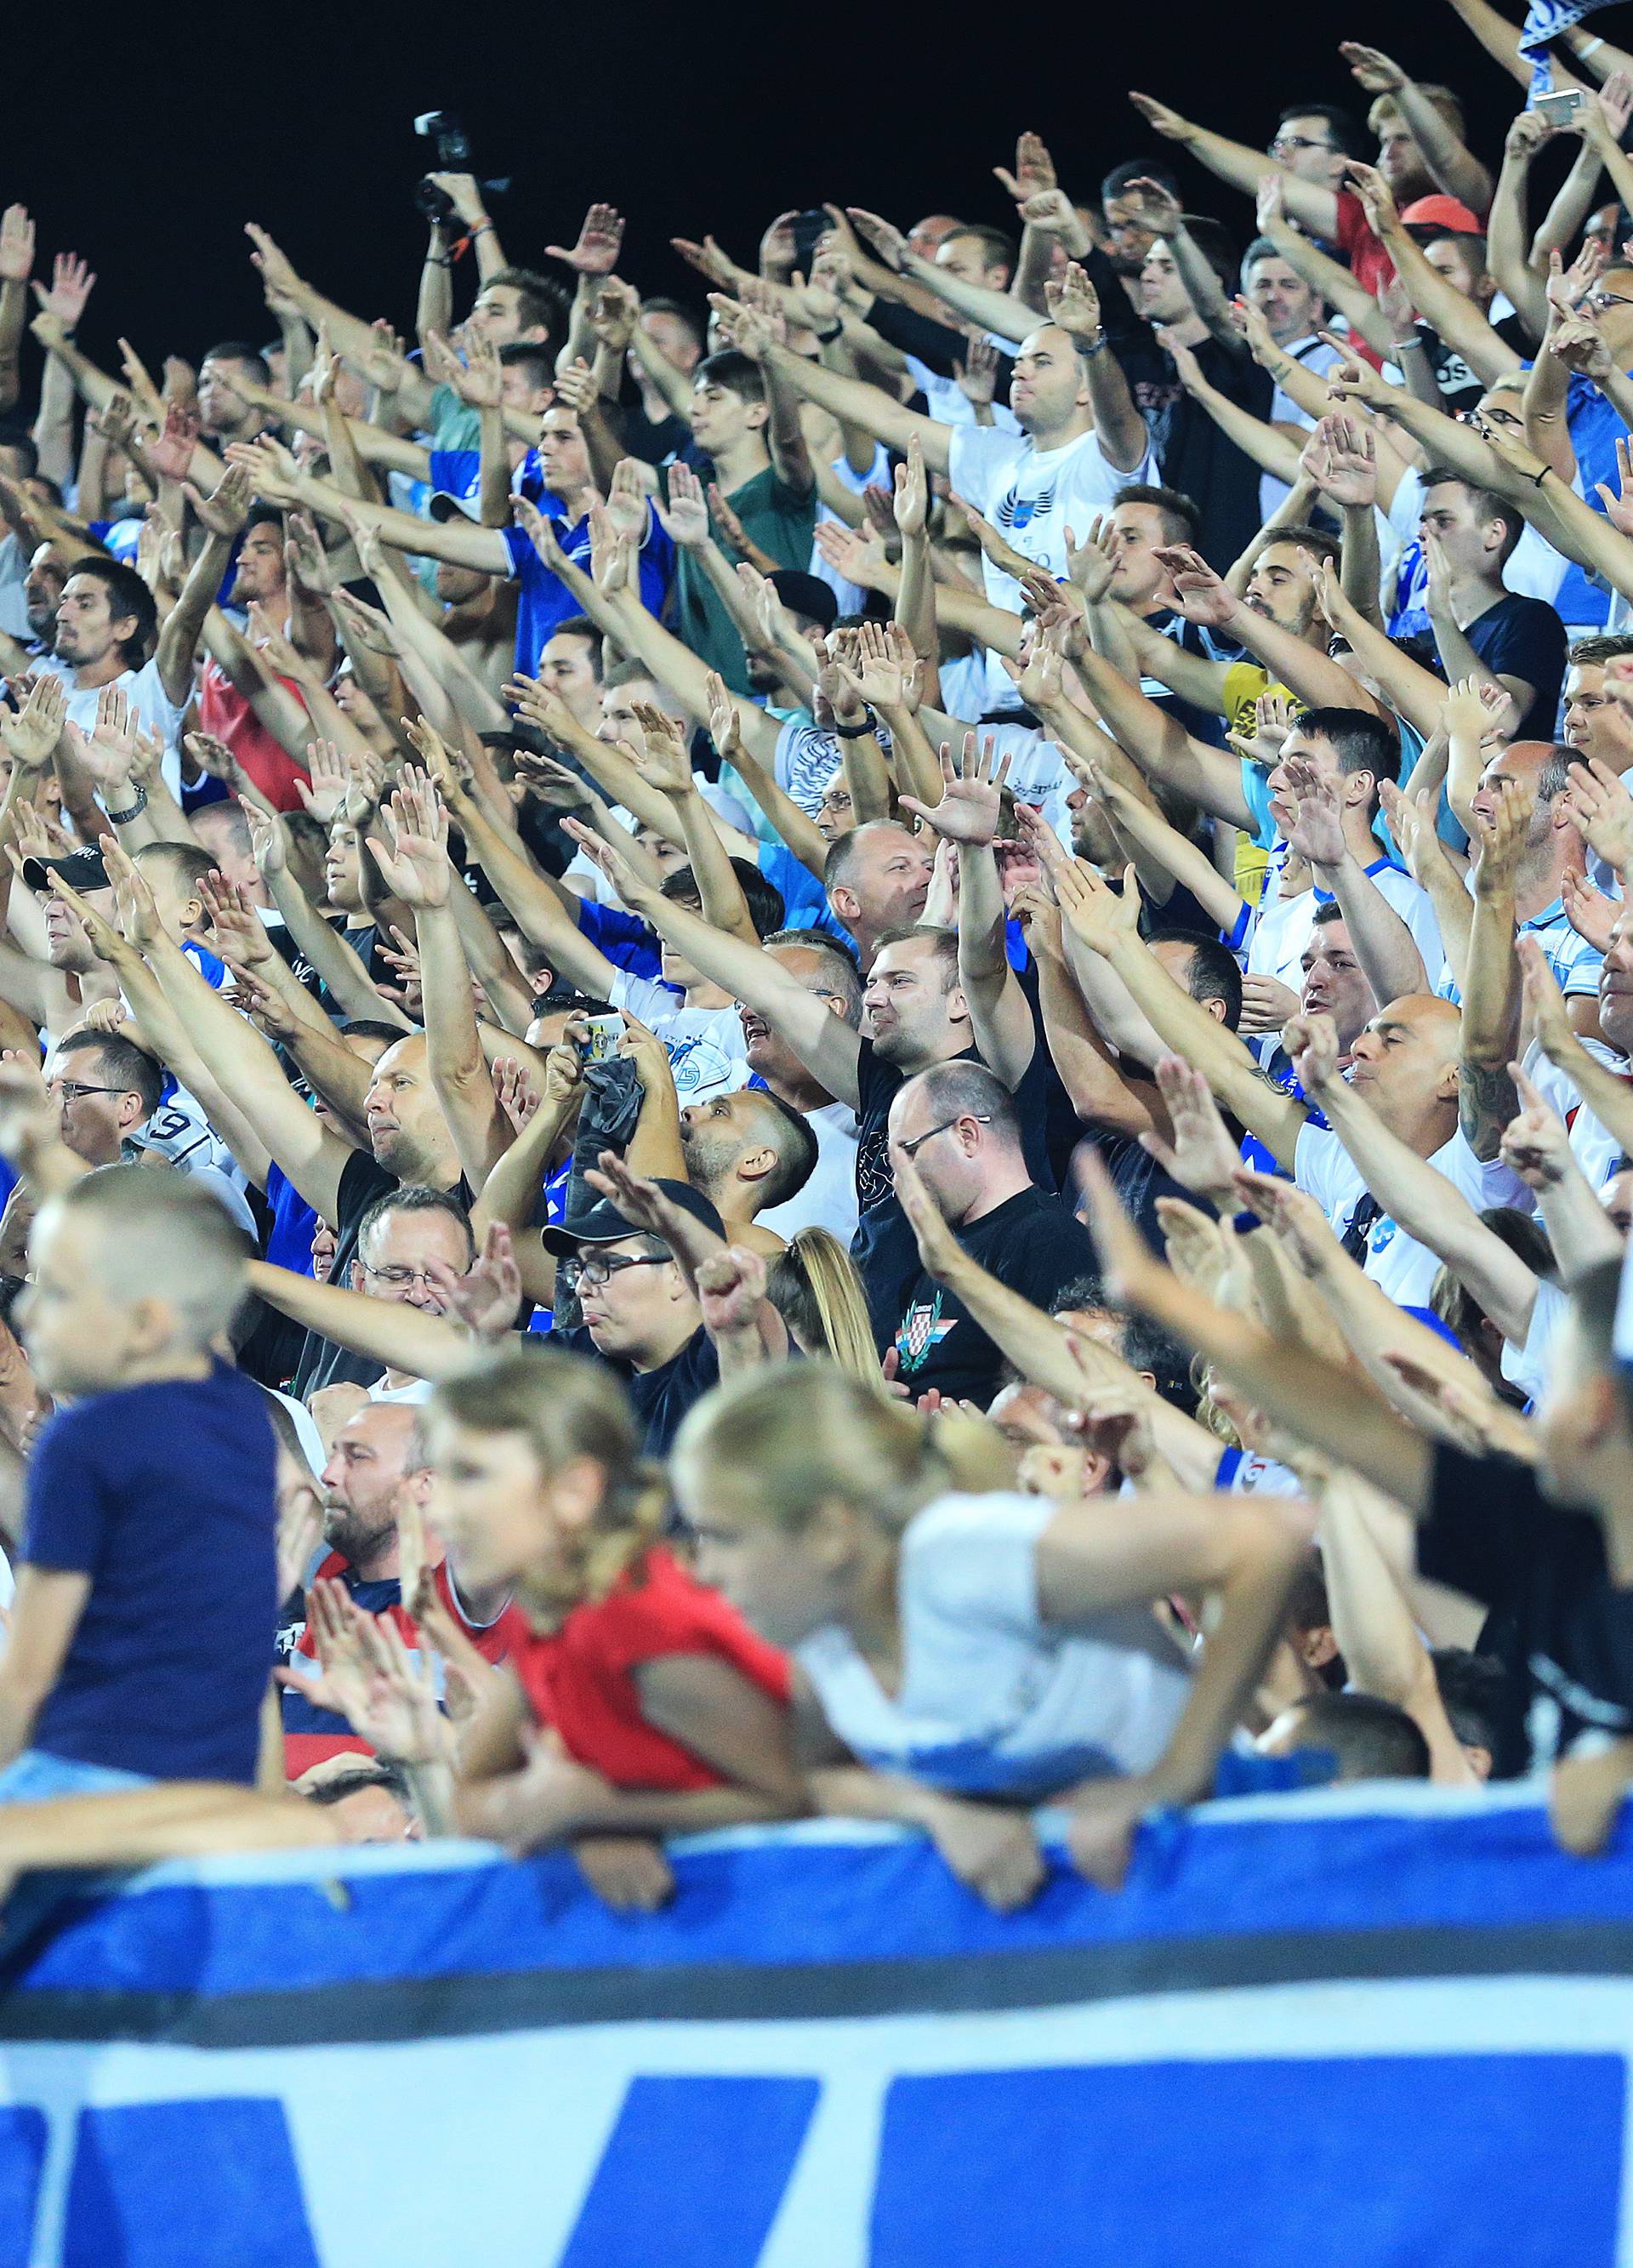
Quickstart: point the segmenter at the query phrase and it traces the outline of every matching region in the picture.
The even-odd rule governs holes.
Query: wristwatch
[[[140,815],[147,808],[148,798],[146,787],[138,787],[136,799],[129,807],[118,810],[104,805],[105,813],[110,822],[117,826],[128,823]]]
[[[875,730],[876,723],[872,711],[869,707],[862,722],[853,725],[842,724],[836,717],[832,728],[836,738],[857,738],[865,736]]]
[[[844,326],[842,320],[835,322],[831,329],[826,332],[818,331],[813,334],[819,343],[824,345],[834,342],[842,335]]]

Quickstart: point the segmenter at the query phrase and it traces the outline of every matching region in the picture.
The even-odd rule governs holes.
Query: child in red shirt
[[[436,1480],[431,1515],[463,1572],[481,1589],[513,1585],[517,1602],[505,1618],[506,1655],[450,1755],[448,1732],[389,1633],[364,1634],[376,1668],[359,1733],[408,1767],[428,1830],[489,1837],[519,1852],[570,1840],[600,1888],[620,1877],[641,1888],[627,1903],[657,1904],[668,1878],[647,1837],[794,1815],[808,1808],[790,1746],[787,1662],[658,1541],[664,1488],[639,1459],[639,1436],[623,1388],[607,1370],[578,1356],[542,1347],[504,1353],[438,1386],[425,1408],[426,1440]],[[592,1861],[619,1854],[587,1846],[608,1837],[641,1840],[604,1879]]]

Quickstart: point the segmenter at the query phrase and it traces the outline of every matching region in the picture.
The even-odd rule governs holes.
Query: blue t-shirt
[[[586,898],[577,900],[577,922],[582,934],[616,968],[636,976],[655,980],[660,976],[661,950],[656,932],[646,923],[623,908],[604,905]]]
[[[783,927],[792,929],[821,929],[854,953],[856,942],[834,917],[828,906],[823,882],[806,869],[784,844],[762,843],[758,849],[758,865],[762,875],[781,893],[784,904]]]
[[[312,1241],[319,1219],[315,1211],[289,1180],[275,1160],[269,1163],[265,1191],[272,1221],[264,1255],[268,1263],[306,1277],[312,1277]]]
[[[535,675],[543,648],[560,622],[580,615],[580,605],[563,583],[541,561],[524,529],[511,525],[500,530],[511,556],[511,572],[519,584],[515,650],[516,668],[526,675]],[[637,560],[641,601],[654,616],[662,616],[673,567],[673,548],[649,504],[646,528]],[[588,574],[591,567],[591,542],[588,514],[569,527],[560,501],[547,490],[533,497],[542,514],[555,522],[555,535],[566,556]],[[524,475],[521,493],[533,493]]]
[[[32,1567],[88,1574],[90,1593],[58,1678],[40,1712],[31,1744],[54,1756],[159,1778],[254,1782],[261,1706],[272,1660],[277,1618],[276,1440],[261,1389],[221,1363],[206,1381],[151,1383],[95,1395],[57,1413],[43,1429],[29,1469],[22,1559]]]
[[[1582,497],[1593,511],[1604,512],[1596,489],[1601,482],[1615,490],[1618,485],[1615,444],[1628,431],[1614,405],[1593,381],[1577,372],[1569,379],[1566,405],[1567,431],[1578,467]],[[1570,562],[1553,601],[1563,623],[1589,630],[1606,623],[1610,594],[1602,587],[1590,582],[1580,564]],[[1543,736],[1552,738],[1551,723]]]

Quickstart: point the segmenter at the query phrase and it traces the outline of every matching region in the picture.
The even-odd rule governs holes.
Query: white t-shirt
[[[1412,553],[1411,591],[1416,611],[1421,611],[1427,578],[1418,543],[1418,526],[1423,501],[1423,486],[1420,469],[1409,466],[1399,482],[1387,515],[1379,514],[1381,546],[1385,559],[1382,600],[1386,620],[1394,619],[1401,570],[1409,552]],[[1554,603],[1570,563],[1528,523],[1502,571],[1502,580],[1508,592]],[[1577,495],[1581,493],[1579,472],[1571,483]]]
[[[26,646],[33,642],[33,633],[28,620],[25,589],[31,552],[26,549],[18,534],[10,530],[0,542],[0,630]]]
[[[976,425],[975,408],[959,386],[955,377],[934,371],[912,355],[905,357],[907,369],[924,397],[929,415],[938,423],[959,427]],[[1020,430],[1011,408],[995,395],[991,407],[994,429],[1018,435]],[[1014,342],[987,335],[1004,356],[1012,358],[1016,350]]]
[[[611,1005],[635,1016],[665,1042],[681,1108],[744,1086],[750,1076],[740,1021],[735,1005],[716,1010],[686,1008],[682,996],[672,987],[618,970],[608,988]]]
[[[1335,1232],[1342,1237],[1367,1190],[1361,1174],[1334,1130],[1306,1124],[1299,1133],[1295,1149],[1293,1180],[1322,1204]],[[1374,1221],[1368,1234],[1365,1272],[1400,1306],[1426,1308],[1441,1262],[1439,1256],[1401,1229],[1386,1213]],[[1478,1211],[1498,1204],[1532,1210],[1532,1193],[1500,1160],[1481,1162],[1460,1130],[1428,1160]]]
[[[1539,1281],[1529,1326],[1522,1346],[1507,1341],[1503,1347],[1500,1366],[1504,1378],[1520,1390],[1532,1403],[1540,1399],[1548,1381],[1553,1342],[1569,1311],[1569,1296],[1556,1285]]]
[[[940,1497],[914,1517],[902,1537],[897,1584],[901,1633],[901,1687],[887,1696],[846,1631],[828,1625],[795,1650],[834,1730],[862,1761],[879,1771],[901,1772],[951,1793],[1041,1800],[1085,1777],[1144,1771],[1161,1756],[1186,1699],[1188,1680],[1183,1656],[1144,1606],[1110,1610],[1066,1631],[1044,1624],[1038,1610],[1035,1545],[1058,1509],[1050,1500],[1015,1494]]]
[[[1149,451],[1141,466],[1124,472],[1107,460],[1096,433],[1088,432],[1060,448],[1041,452],[1027,435],[961,424],[951,430],[949,459],[951,487],[982,513],[1014,549],[1056,578],[1066,573],[1066,529],[1082,543],[1094,518],[1109,511],[1114,495],[1128,483],[1151,480]],[[1019,585],[982,557],[986,596],[992,606],[1019,614],[1024,605]],[[994,654],[989,657],[987,681],[990,707],[1017,706],[1014,685]]]
[[[1325,376],[1342,358],[1339,350],[1313,335],[1290,343],[1284,350],[1315,376]],[[1278,386],[1275,388],[1268,417],[1271,423],[1294,425],[1307,431],[1313,429],[1316,421]],[[1290,494],[1289,485],[1270,473],[1262,473],[1260,490],[1262,518],[1267,523]]]
[[[1621,1142],[1584,1102],[1579,1090],[1566,1073],[1553,1066],[1534,1041],[1523,1058],[1522,1070],[1567,1127],[1570,1148],[1582,1172],[1596,1192],[1602,1190],[1613,1176],[1616,1162],[1623,1152]],[[1586,1037],[1581,1042],[1605,1068],[1633,1088],[1633,1067],[1601,1042]]]
[[[774,754],[774,774],[778,784],[809,817],[814,819],[833,779],[842,770],[842,758],[840,742],[828,732],[795,715],[783,723]]]
[[[888,453],[882,444],[876,444],[872,461],[864,473],[855,472],[843,451],[830,464],[830,470],[840,484],[859,497],[871,483],[891,492],[893,479]],[[866,590],[848,579],[826,556],[813,541],[808,571],[834,590],[841,615],[864,612],[870,595]],[[818,503],[817,523],[846,524],[828,505]]]
[[[1318,906],[1332,902],[1332,893],[1313,887],[1292,897],[1262,908],[1248,944],[1247,972],[1275,977],[1298,992],[1302,987],[1301,958],[1313,932]],[[1423,962],[1426,985],[1431,987],[1445,964],[1445,951],[1431,899],[1409,874],[1381,856],[1365,870],[1375,887],[1410,930]]]
[[[173,703],[162,683],[156,659],[151,658],[137,672],[126,671],[110,681],[126,694],[140,726],[162,740],[165,752],[161,765],[162,776],[173,796],[180,802],[181,792],[178,734],[188,702]],[[104,687],[77,688],[70,674],[64,677],[65,716],[88,735],[95,725],[98,703]]]
[[[367,1389],[369,1400],[372,1403],[393,1404],[419,1405],[428,1401],[432,1390],[432,1381],[423,1379],[416,1379],[401,1387],[389,1388],[383,1383],[386,1373],[382,1373],[381,1379]]]
[[[788,1240],[805,1227],[825,1227],[848,1249],[857,1226],[858,1211],[855,1171],[859,1125],[855,1112],[843,1102],[836,1101],[802,1114],[817,1142],[817,1159],[809,1179],[793,1198],[756,1214],[756,1224]]]

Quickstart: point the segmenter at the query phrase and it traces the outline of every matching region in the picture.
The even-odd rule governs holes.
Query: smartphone
[[[825,210],[819,208],[807,210],[798,214],[791,224],[795,249],[795,266],[808,280],[818,244],[833,228],[832,219]]]
[[[585,1061],[592,1063],[607,1062],[616,1057],[625,1032],[622,1015],[614,1014],[592,1014],[586,1019],[586,1035],[584,1052]]]
[[[1531,107],[1555,128],[1565,127],[1573,121],[1587,99],[1584,90],[1574,89],[1539,97]]]

